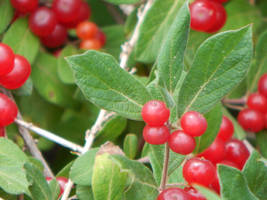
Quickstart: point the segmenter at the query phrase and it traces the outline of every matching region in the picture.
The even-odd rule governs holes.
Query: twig
[[[150,163],[150,160],[148,156],[144,157],[143,157],[137,160],[138,162],[143,163]]]
[[[125,21],[123,17],[120,12],[118,12],[117,8],[111,4],[105,2],[105,4],[107,8],[107,9],[113,17],[115,21],[119,24],[124,24],[124,20]]]
[[[29,123],[26,122],[18,119],[15,119],[15,123],[16,123],[21,126],[30,130],[43,137],[47,138],[47,139],[56,143],[67,148],[71,149],[72,151],[81,152],[83,151],[83,147],[80,146],[67,140],[56,135],[48,131],[35,126],[33,124]]]
[[[42,155],[42,154],[38,148],[34,140],[31,135],[27,129],[20,125],[18,126],[19,132],[23,138],[30,152],[33,156],[34,157],[41,161],[44,166],[44,174],[45,176],[54,177],[53,173],[46,161]],[[1,90],[15,102],[13,96],[11,92],[4,89]],[[18,112],[18,114],[17,119],[22,120],[24,120],[23,119],[20,112]]]
[[[235,99],[228,99],[224,98],[222,101],[223,103],[230,104],[239,104],[243,105],[246,104],[246,97],[241,97],[243,98]]]
[[[236,110],[240,110],[239,111],[244,109],[244,106],[232,105],[233,104],[223,103],[226,107]]]
[[[170,150],[168,145],[166,142],[165,146],[165,150],[164,161],[163,168],[162,172],[161,183],[159,188],[160,192],[164,190],[166,186],[167,180],[168,170],[169,154]]]
[[[187,186],[187,184],[185,183],[172,183],[170,184],[166,184],[166,187],[174,187]]]

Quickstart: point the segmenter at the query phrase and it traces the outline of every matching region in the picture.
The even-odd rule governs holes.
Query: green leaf
[[[92,190],[90,186],[77,185],[76,188],[76,194],[79,200],[94,200],[93,194]]]
[[[3,43],[5,43],[9,45],[13,50],[16,54],[19,54],[27,58],[28,61],[32,64],[34,61],[38,53],[40,45],[39,39],[30,31],[28,24],[28,19],[26,18],[18,18],[12,25],[8,30],[4,36],[3,41]]]
[[[196,142],[196,145],[194,153],[199,153],[203,151],[210,146],[215,139],[220,128],[221,123],[222,119],[222,107],[220,103],[218,103],[214,108],[204,115],[207,121],[208,127],[207,125],[207,129],[203,135],[195,138]]]
[[[194,59],[192,66],[185,79],[181,88],[179,96],[178,107],[180,116],[184,113],[190,110],[195,110],[201,112],[206,112],[214,106],[225,95],[244,79],[250,65],[252,54],[252,34],[251,27],[247,25],[247,27],[234,31],[223,32],[207,39],[199,48]]]
[[[95,139],[94,144],[95,146],[99,146],[99,145],[104,143],[107,141],[109,141],[114,142],[123,132],[123,131],[126,127],[127,123],[127,119],[124,118],[120,116],[115,116],[106,122],[101,130],[97,135]]]
[[[134,134],[127,134],[124,140],[123,146],[123,150],[126,156],[130,158],[130,159],[134,159],[138,151],[138,139],[136,135]]]
[[[126,171],[121,171],[121,170],[117,163],[110,159],[108,154],[104,154],[96,157],[93,172],[92,182],[92,186],[94,197],[95,200],[121,200],[122,198],[123,193],[128,177],[128,172]]]
[[[45,170],[44,169],[44,167],[41,161],[33,157],[28,156],[30,157],[28,157],[29,162],[41,171]]]
[[[198,185],[194,185],[194,189],[195,187],[203,196],[204,194],[204,198],[205,196],[207,200],[221,200],[220,196],[216,193],[215,192],[210,190],[205,187],[200,186]]]
[[[0,25],[0,34],[3,33],[11,21],[13,17],[14,13],[13,7],[12,6],[9,0],[2,0],[0,3],[0,20],[1,18]]]
[[[267,189],[266,191],[267,185],[267,166],[261,161],[260,160],[261,157],[259,153],[255,151],[253,151],[248,160],[243,170],[243,173],[246,178],[248,185],[251,191],[261,200],[262,200],[266,199],[267,195]]]
[[[32,94],[33,88],[33,83],[31,78],[28,78],[26,82],[18,89],[17,89],[12,92],[16,94],[16,95],[23,96],[30,96]]]
[[[184,4],[185,0],[156,0],[151,7],[147,13],[141,26],[140,27],[139,37],[137,42],[135,51],[137,60],[143,62],[148,62],[150,63],[156,60],[159,50],[162,45],[162,41],[166,38],[168,31],[178,11],[181,7]]]
[[[253,195],[248,186],[245,178],[241,172],[239,170],[232,167],[225,166],[223,165],[219,165],[218,167],[219,177],[221,188],[221,195],[222,199],[233,200],[241,199],[244,200],[258,200],[258,198]]]
[[[188,5],[187,1],[181,8],[178,13],[173,22],[167,35],[167,38],[163,44],[162,48],[160,50],[159,55],[157,61],[158,72],[159,78],[159,82],[163,87],[168,89],[171,94],[173,93],[179,80],[184,67],[183,60],[187,43],[188,35],[189,34],[190,16]]]
[[[11,194],[15,194],[28,193],[28,189],[29,184],[26,178],[26,174],[24,169],[23,168],[24,163],[28,161],[27,157],[26,156],[19,148],[19,147],[9,140],[4,138],[0,138],[0,188],[1,188],[6,192]]]
[[[98,148],[96,148],[90,150],[75,160],[71,168],[70,173],[70,179],[75,183],[80,185],[89,186],[91,185],[92,176],[93,172],[93,168],[95,160],[95,157],[98,150]]]
[[[31,74],[35,89],[38,91],[41,96],[49,102],[57,105],[65,107],[67,106],[72,107],[76,105],[76,103],[73,99],[72,97],[74,92],[75,87],[73,86],[67,86],[60,81],[57,75],[57,60],[54,56],[44,53],[40,53],[38,56],[34,65],[32,68],[32,74]]]
[[[75,78],[77,84],[83,92],[88,100],[102,108],[108,110],[116,112],[121,115],[127,118],[141,120],[141,110],[144,104],[151,98],[150,95],[143,84],[134,78],[134,77],[124,70],[120,68],[116,60],[111,56],[107,54],[102,53],[95,51],[88,51],[81,55],[74,56],[66,58],[74,71]]]
[[[51,200],[52,198],[52,196],[51,191],[47,182],[41,171],[33,165],[29,163],[25,163],[24,167],[27,173],[27,177],[28,181],[32,184],[29,187],[29,189],[31,193],[32,198],[35,200]]]
[[[153,171],[153,174],[158,185],[160,185],[161,180],[162,176],[163,165],[164,161],[165,149],[165,145],[149,145],[150,149],[149,154],[149,156]],[[182,163],[185,157],[185,156],[178,154],[170,150],[169,158],[168,171],[168,175],[170,176],[173,171]]]
[[[60,187],[58,183],[55,178],[53,179],[49,182],[49,186],[51,193],[52,200],[57,200],[60,193]]]
[[[260,151],[263,156],[263,157],[267,158],[267,148],[266,144],[267,138],[267,130],[264,130],[256,134],[257,147],[258,146],[260,150]]]
[[[68,179],[70,171],[72,166],[74,162],[75,161],[72,161],[69,163],[60,170],[56,175],[58,177],[67,177]]]
[[[151,172],[147,167],[140,163],[136,161],[130,160],[125,157],[118,155],[112,155],[113,160],[117,162],[120,167],[121,171],[127,171],[129,176],[130,185],[128,187],[125,191],[123,200],[155,200],[158,194],[156,183],[153,177]]]
[[[78,51],[74,46],[70,45],[67,45],[60,53],[60,55],[58,59],[57,60],[57,69],[58,75],[59,77],[62,82],[67,84],[71,84],[75,83],[75,82],[72,70],[71,69],[65,59],[66,56],[70,56],[78,53]]]
[[[110,3],[112,3],[116,5],[125,4],[134,4],[139,2],[141,0],[104,0]]]

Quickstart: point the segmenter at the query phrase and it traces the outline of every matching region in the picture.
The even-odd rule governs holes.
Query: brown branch
[[[162,173],[160,188],[159,189],[161,193],[166,187],[168,172],[168,170],[169,156],[170,150],[168,145],[166,142],[165,146],[165,150],[164,161]]]
[[[122,15],[117,9],[116,7],[111,4],[105,2],[105,4],[107,8],[107,9],[109,12],[113,17],[116,22],[116,23],[120,24],[124,24],[125,21],[123,16]]]

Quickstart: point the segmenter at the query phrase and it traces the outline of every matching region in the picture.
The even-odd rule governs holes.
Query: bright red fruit
[[[163,101],[153,100],[148,102],[143,106],[142,111],[141,113],[144,121],[151,126],[162,126],[169,118],[170,114],[170,110],[168,109]]]
[[[53,9],[57,17],[58,21],[64,24],[65,23],[69,23],[76,22],[78,18],[80,9],[81,9],[82,3],[82,1],[80,0],[54,0],[52,5],[52,9]]]
[[[86,21],[79,23],[76,29],[76,33],[79,38],[83,40],[90,39],[94,38],[96,35],[98,31],[98,28],[96,24],[92,22]]]
[[[143,137],[146,142],[150,144],[158,145],[163,144],[167,142],[170,134],[169,131],[169,130],[166,126],[154,127],[147,125],[146,125],[143,130]]]
[[[190,4],[191,26],[191,27],[193,30],[202,31],[208,31],[213,27],[216,22],[216,15],[217,9],[215,5],[214,7],[214,3],[208,0],[197,0]]]
[[[42,37],[40,38],[43,45],[50,48],[54,48],[58,47],[62,45],[66,42],[67,38],[67,31],[65,27],[59,24],[58,23],[52,32],[52,33],[45,37]]]
[[[3,43],[0,43],[0,76],[8,73],[13,69],[14,65],[14,60],[15,56],[12,49],[7,45]]]
[[[17,10],[22,13],[29,13],[33,11],[37,8],[38,4],[38,0],[11,0],[11,3],[13,7]]]
[[[223,116],[221,126],[220,124],[220,129],[218,133],[217,137],[226,142],[227,141],[231,138],[234,132],[234,127],[231,121],[232,120],[230,120],[225,116]]]
[[[206,198],[198,191],[194,188],[192,187],[185,187],[184,189],[187,193],[191,195],[192,199],[193,200],[206,200]]]
[[[195,140],[193,137],[187,134],[181,130],[179,130],[174,132],[169,136],[168,143],[168,144],[171,150],[177,153],[184,155],[191,153],[192,153],[196,145]]]
[[[183,168],[183,175],[186,181],[190,184],[194,184],[194,183],[206,186],[208,187],[213,181],[215,178],[216,173],[216,169],[212,163],[210,161],[201,159],[199,158],[191,158],[193,159],[189,159],[185,164]]]
[[[225,160],[227,160],[237,164],[239,169],[242,170],[243,167],[247,160],[249,156],[250,155],[248,150],[246,146],[245,146],[243,142],[237,139],[233,139],[228,142],[227,142],[225,147],[226,149],[226,155]]]
[[[95,38],[100,41],[102,47],[103,46],[106,44],[106,37],[105,33],[100,30],[99,30],[96,35]]]
[[[46,7],[40,7],[31,14],[29,20],[29,26],[32,32],[38,36],[43,36],[41,37],[47,36],[52,33],[55,27],[56,27],[57,21],[56,17],[53,11],[50,9]]]
[[[265,113],[264,116],[265,129],[267,129],[267,113]]]
[[[247,102],[248,107],[254,110],[256,110],[260,112],[265,113],[267,112],[267,98],[264,98],[266,97],[258,93],[254,93],[250,95],[249,96]]]
[[[59,197],[63,194],[66,183],[67,185],[68,179],[64,177],[56,177],[56,181],[57,181],[60,187],[60,193],[58,197]],[[49,177],[46,177],[47,182],[49,183],[53,178]]]
[[[207,128],[207,122],[203,115],[198,112],[194,111],[189,111],[184,114],[181,119],[181,126],[185,132],[186,133],[194,137],[203,135]]]
[[[89,50],[97,50],[101,49],[101,44],[99,40],[95,39],[86,39],[88,40],[83,40],[80,44],[80,49]]]
[[[206,32],[213,33],[219,31],[224,25],[226,21],[227,17],[227,13],[226,13],[225,9],[220,3],[214,2],[214,5],[216,9],[215,15],[216,13],[216,23]]]
[[[0,127],[3,127],[8,125],[14,122],[15,119],[17,115],[18,111],[16,104],[8,97],[5,95],[1,93],[0,94],[0,114],[1,112],[0,119]]]
[[[203,152],[198,155],[199,157],[203,157],[208,160],[215,164],[221,161],[225,158],[226,152],[225,146],[225,142],[219,138],[216,138],[212,144]]]
[[[191,196],[186,192],[183,189],[179,188],[168,188],[161,192],[157,198],[157,200],[192,200]]]
[[[12,70],[12,71],[5,75],[1,76],[0,77],[0,84],[4,87],[8,89],[16,89],[22,86],[26,81],[29,77],[31,72],[31,68],[30,64],[27,60],[27,59],[20,55],[15,55],[14,63],[14,67]]]
[[[265,75],[262,75],[258,82],[258,89],[259,93],[263,95],[267,98],[267,73],[263,74]]]
[[[0,137],[5,137],[6,135],[5,131],[5,127],[0,127]]]
[[[244,130],[249,131],[256,133],[260,131],[264,128],[264,115],[258,111],[248,108],[246,108],[239,112],[238,116],[237,118],[239,123],[243,128]]]

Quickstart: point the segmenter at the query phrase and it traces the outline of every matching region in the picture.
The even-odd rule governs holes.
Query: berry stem
[[[241,97],[243,98],[235,99],[228,99],[224,98],[222,101],[223,103],[228,104],[239,104],[243,105],[246,104],[246,97]]]
[[[165,151],[164,160],[162,174],[161,182],[159,190],[160,190],[161,193],[166,187],[168,172],[168,170],[169,156],[170,150],[168,145],[166,142],[165,147]]]
[[[236,110],[240,111],[244,109],[244,106],[232,105],[233,104],[223,103],[226,107]]]

